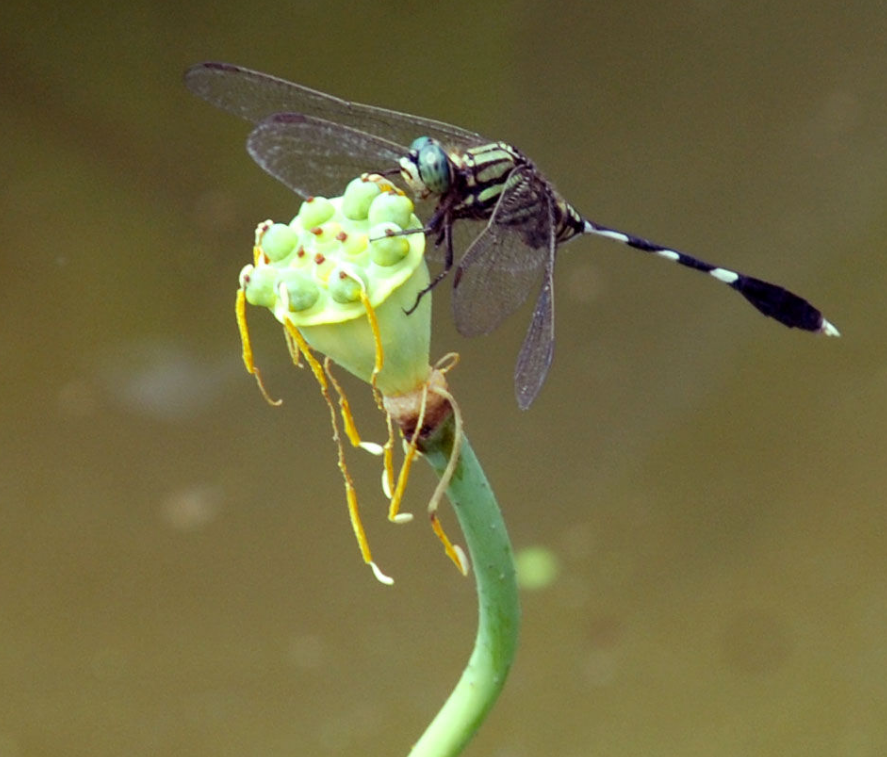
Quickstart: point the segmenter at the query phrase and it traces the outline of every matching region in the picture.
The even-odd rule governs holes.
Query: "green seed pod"
[[[289,269],[280,272],[279,281],[286,287],[290,312],[298,312],[306,310],[313,306],[318,300],[320,293],[317,283],[307,274],[297,270]]]
[[[277,282],[277,270],[270,266],[266,266],[257,268],[251,265],[247,265],[242,270],[240,276],[240,284],[244,291],[247,300],[251,305],[272,308],[276,300],[275,286]]]
[[[406,257],[410,250],[410,244],[405,234],[391,235],[395,233],[402,231],[402,227],[394,223],[386,222],[372,227],[370,231],[370,258],[376,265],[386,267],[397,264]]]
[[[349,265],[340,265],[333,270],[328,280],[329,293],[333,300],[341,304],[356,302],[360,300],[360,291],[367,286],[366,275],[363,270]]]
[[[329,220],[335,214],[335,209],[331,202],[326,198],[322,197],[313,197],[305,201],[301,206],[297,217],[303,228],[308,229],[319,226]]]
[[[342,231],[341,224],[333,220],[317,226],[309,227],[311,250],[314,252],[326,252],[332,249],[337,249],[340,245],[340,241],[339,236]]]
[[[285,254],[291,236],[268,219],[257,227],[257,246],[267,242],[271,254],[261,254],[255,265],[246,267],[240,281],[250,303],[269,307],[278,321],[295,326],[312,347],[367,382],[372,379],[380,342],[385,365],[376,377],[376,385],[385,395],[409,392],[428,377],[429,363],[431,295],[425,291],[430,279],[424,259],[425,238],[420,220],[410,212],[412,202],[391,189],[391,183],[379,176],[374,180],[359,179],[352,181],[347,192],[350,197],[320,198],[304,203],[289,227],[297,242],[288,255],[279,260],[271,258]],[[373,209],[373,217],[385,221],[372,228],[368,219],[372,202],[387,194]],[[378,331],[375,336],[367,314],[373,310]],[[349,218],[343,210],[348,199],[351,215],[365,215],[362,219]],[[417,306],[419,292],[426,292]],[[401,234],[404,227],[415,233]]]
[[[414,207],[413,203],[408,197],[391,192],[385,192],[375,198],[369,208],[368,219],[371,226],[386,222],[396,223],[402,230],[409,227]]]
[[[381,190],[377,182],[361,178],[356,178],[349,183],[343,196],[342,205],[342,212],[345,217],[352,220],[367,220],[370,206],[374,199],[380,195]]]
[[[283,260],[292,253],[298,241],[298,236],[294,230],[288,225],[280,223],[275,223],[261,236],[261,246],[263,251],[270,261],[275,262]]]
[[[342,249],[346,256],[353,258],[359,255],[367,249],[368,243],[368,236],[364,233],[355,233],[353,232],[349,234],[343,231],[338,238],[341,243]]]

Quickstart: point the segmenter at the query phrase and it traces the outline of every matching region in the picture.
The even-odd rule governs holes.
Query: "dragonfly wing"
[[[462,252],[468,250],[472,244],[485,230],[488,222],[471,219],[461,219],[456,223],[452,224],[452,242],[454,253],[458,258]],[[433,236],[428,236],[424,257],[430,263],[444,263],[446,258],[446,245],[443,239],[438,245],[437,238]],[[430,218],[436,208],[437,203],[433,203],[428,200],[423,201],[418,198],[413,198],[418,209],[416,213],[418,217],[425,219]]]
[[[513,171],[485,228],[469,247],[459,262],[454,279],[453,307],[456,327],[463,336],[473,336],[490,333],[525,301],[549,254],[548,241],[552,236],[550,213],[547,209],[548,196],[537,194],[536,180],[530,168],[520,168]],[[544,247],[537,243],[540,239],[545,239]]]
[[[538,394],[546,378],[553,359],[554,341],[554,291],[553,276],[556,251],[556,241],[553,229],[553,209],[549,208],[550,227],[552,230],[542,285],[536,303],[530,325],[520,351],[514,373],[515,393],[519,407],[524,410],[528,409]]]
[[[190,91],[218,107],[257,124],[275,113],[295,112],[346,125],[354,129],[384,136],[401,145],[401,154],[407,153],[405,147],[418,137],[428,136],[446,145],[467,147],[481,145],[491,141],[475,133],[438,121],[383,108],[355,103],[276,77],[227,63],[205,62],[191,67],[185,74],[185,82]]]
[[[278,113],[261,122],[249,135],[246,148],[259,166],[303,197],[314,195],[332,196],[341,192],[348,181],[364,172],[380,172],[396,168],[403,153],[397,144],[373,135],[321,119],[298,113]]]

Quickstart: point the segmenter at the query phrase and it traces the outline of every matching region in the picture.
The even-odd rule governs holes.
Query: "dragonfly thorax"
[[[425,198],[432,194],[443,195],[451,188],[453,180],[453,166],[446,152],[438,142],[428,137],[420,137],[413,141],[408,154],[400,160],[401,173],[406,183],[417,196]]]

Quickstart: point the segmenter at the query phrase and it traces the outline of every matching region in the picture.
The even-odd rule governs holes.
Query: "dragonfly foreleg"
[[[443,267],[435,276],[427,286],[420,291],[414,304],[403,312],[409,315],[416,310],[423,296],[430,292],[446,277],[453,266],[454,256],[451,219],[446,215],[438,217],[436,213],[425,230],[426,234],[437,232],[438,236],[435,244],[437,248],[442,242],[445,246],[445,255]]]

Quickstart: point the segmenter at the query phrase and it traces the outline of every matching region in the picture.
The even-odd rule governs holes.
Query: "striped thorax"
[[[526,201],[515,207],[499,208],[496,223],[519,228],[530,246],[548,246],[547,216],[549,204],[553,208],[555,237],[559,244],[585,231],[584,221],[576,210],[557,194],[528,158],[516,148],[504,142],[494,142],[479,146],[447,152],[440,143],[425,136],[413,141],[408,154],[400,160],[401,175],[410,188],[420,199],[435,195],[448,207],[450,219],[487,220],[492,216],[504,192],[520,181],[530,185],[529,190],[519,194]],[[541,224],[545,227],[537,240],[532,230]]]

